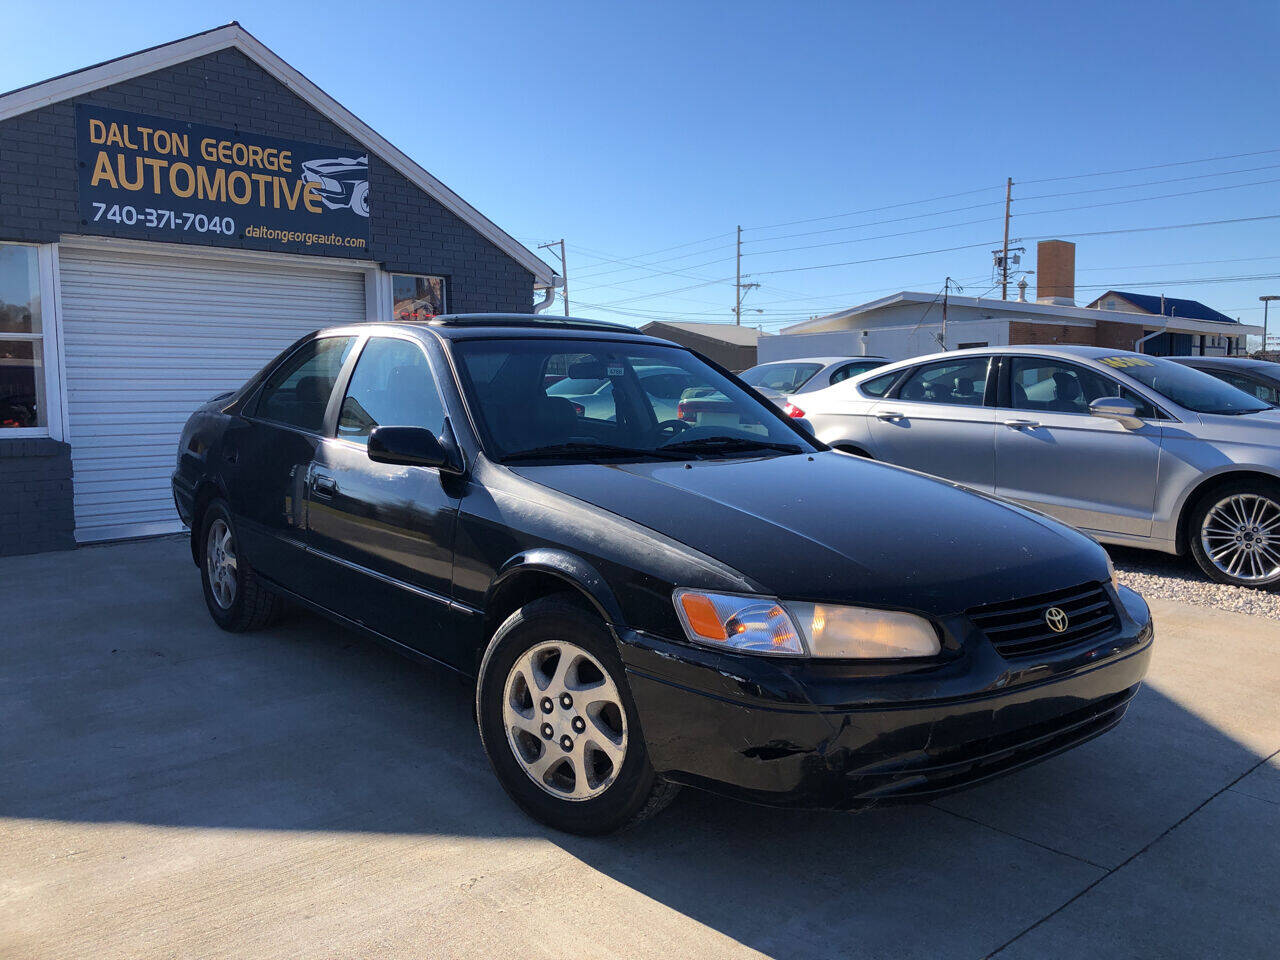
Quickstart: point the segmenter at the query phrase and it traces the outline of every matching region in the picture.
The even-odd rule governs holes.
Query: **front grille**
[[[1002,655],[1011,658],[1043,653],[1065,648],[1097,638],[1118,627],[1117,613],[1110,597],[1100,583],[1090,583],[1045,594],[974,608],[967,612],[971,620],[983,632]],[[1054,607],[1067,616],[1067,628],[1059,633],[1051,629],[1046,619],[1046,613]]]

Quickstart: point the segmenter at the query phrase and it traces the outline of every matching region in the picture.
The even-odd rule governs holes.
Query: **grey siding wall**
[[[237,50],[229,49],[92,92],[0,123],[0,240],[54,242],[63,234],[90,233],[111,236],[110,223],[84,224],[78,215],[75,104],[82,103],[326,145],[348,154],[369,152]],[[531,312],[533,277],[527,270],[376,156],[370,153],[370,245],[367,257],[394,271],[442,275],[449,278],[450,310]],[[207,234],[201,239],[215,246],[299,252],[269,241]],[[329,255],[351,257],[351,251],[328,251]],[[310,248],[307,255],[326,255]]]

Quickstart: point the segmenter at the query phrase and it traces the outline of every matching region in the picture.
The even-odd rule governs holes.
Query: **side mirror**
[[[816,430],[812,423],[806,418],[800,417],[802,418],[793,418],[793,422],[801,428],[812,437],[816,437]]]
[[[445,472],[461,473],[460,458],[430,430],[420,427],[387,426],[374,428],[369,437],[367,448],[369,458],[375,462],[411,466],[433,467]]]
[[[1134,403],[1119,397],[1101,397],[1091,402],[1089,407],[1090,415],[1115,420],[1128,429],[1137,429],[1142,426],[1142,421],[1137,415],[1137,408]]]

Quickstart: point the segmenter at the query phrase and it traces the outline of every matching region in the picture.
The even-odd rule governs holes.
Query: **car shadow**
[[[541,839],[647,897],[763,953],[822,958],[848,952],[880,956],[982,955],[1138,852],[1259,757],[1169,696],[1148,685],[1119,729],[1061,757],[932,805],[873,810],[856,815],[760,808],[688,789],[656,820],[614,838],[587,839],[558,834],[526,818],[504,795],[479,748],[470,684],[442,670],[412,663],[316,616],[299,613],[269,631],[244,635],[223,634],[210,623],[184,542],[167,540],[0,561],[0,576],[25,588],[6,597],[0,718],[0,818],[209,828]]]

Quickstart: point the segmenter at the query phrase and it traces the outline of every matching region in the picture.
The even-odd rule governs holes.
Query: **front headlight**
[[[858,607],[798,602],[784,603],[774,598],[678,590],[673,595],[678,616],[689,638],[701,644],[744,652],[850,659],[924,657],[937,655],[942,650],[937,632],[929,621],[911,614]]]

